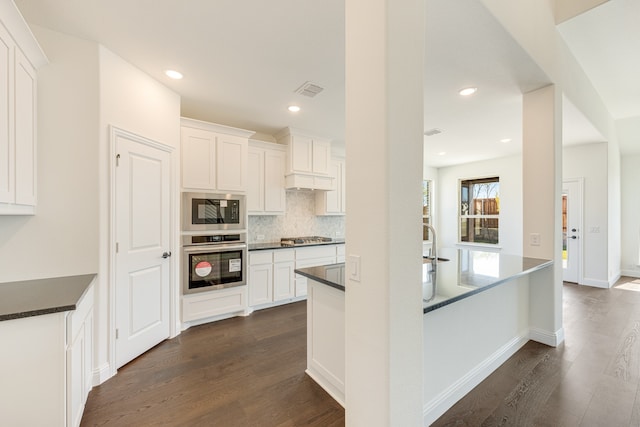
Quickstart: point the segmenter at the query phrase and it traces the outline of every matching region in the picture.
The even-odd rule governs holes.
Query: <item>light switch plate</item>
[[[540,246],[540,234],[538,233],[531,233],[530,236],[530,245],[533,246]]]
[[[359,255],[348,255],[348,279],[359,282],[361,281],[361,261]]]

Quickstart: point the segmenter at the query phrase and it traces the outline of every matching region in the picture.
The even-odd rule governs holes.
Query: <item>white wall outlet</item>
[[[540,234],[538,233],[531,233],[530,236],[530,245],[533,246],[540,246]]]
[[[359,255],[348,255],[348,261],[347,265],[348,269],[348,276],[351,280],[359,282],[361,281],[361,261]]]
[[[256,239],[257,241],[261,241],[265,239],[265,236],[262,234],[258,234],[257,236],[256,234]]]

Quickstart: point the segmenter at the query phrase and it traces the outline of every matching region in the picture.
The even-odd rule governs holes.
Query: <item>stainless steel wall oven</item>
[[[183,235],[183,293],[188,294],[245,285],[246,281],[247,249],[246,232],[231,234],[197,235]]]

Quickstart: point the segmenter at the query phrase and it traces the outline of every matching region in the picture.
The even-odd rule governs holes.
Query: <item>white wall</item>
[[[109,242],[110,192],[110,145],[109,126],[111,125],[176,148],[172,155],[172,195],[174,202],[171,227],[174,232],[172,236],[171,252],[180,254],[178,227],[179,205],[178,201],[179,193],[178,183],[179,169],[180,120],[180,99],[178,95],[110,51],[101,45],[99,49],[100,71],[99,91],[100,95],[99,143],[100,195],[100,272],[95,315],[98,341],[96,351],[96,366],[100,371],[100,382],[110,375],[109,367],[113,369],[110,358],[108,344],[109,330],[109,267],[108,262],[110,250]],[[179,281],[177,264],[180,256],[172,257],[173,299],[177,310]],[[173,319],[173,326],[179,330],[177,319]]]
[[[607,273],[608,281],[608,285],[611,286],[620,278],[621,273],[622,251],[621,253],[622,241],[622,210],[621,163],[621,158],[619,146],[617,138],[609,141],[607,145],[608,153],[608,249],[608,268]],[[636,193],[626,193],[632,195]]]
[[[438,247],[454,247],[458,246],[459,180],[494,176],[498,176],[500,180],[500,208],[499,231],[499,246],[502,253],[522,255],[522,203],[522,156],[512,156],[442,168],[438,169],[438,180],[436,201],[438,242]],[[487,245],[481,247],[486,250]]]
[[[98,50],[96,44],[34,26],[33,31],[51,63],[38,70],[38,205],[36,216],[0,216],[0,282],[94,273],[98,272],[98,164],[97,160],[98,86]]]
[[[622,270],[622,274],[634,277],[640,277],[640,197],[637,196],[638,192],[638,186],[640,182],[640,155],[624,156],[621,163],[621,180],[622,194],[626,195],[622,199],[622,228],[623,232],[622,247],[622,259],[621,264]]]
[[[581,283],[603,287],[608,287],[608,268],[607,264],[608,242],[608,152],[607,142],[563,148],[563,180],[578,178],[584,178],[583,219],[583,230],[581,234],[583,241],[583,276]]]

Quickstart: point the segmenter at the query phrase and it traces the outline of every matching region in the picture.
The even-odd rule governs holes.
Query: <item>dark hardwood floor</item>
[[[561,427],[584,426],[605,427],[640,426],[640,284],[629,284],[634,278],[622,278],[613,289],[601,289],[565,283],[563,290],[565,341],[560,347],[553,348],[531,341],[435,422],[432,426],[557,426]]]
[[[120,369],[117,375],[91,391],[82,421],[82,426],[227,426],[344,426],[344,409],[305,374],[306,362],[306,302],[299,302],[282,307],[258,311],[247,317],[239,317],[190,328],[175,338],[165,341]]]
[[[164,342],[119,370],[116,376],[91,391],[81,425],[134,426],[152,425],[181,426],[344,426],[344,409],[303,373],[306,366],[306,308],[304,302],[260,311],[246,318],[235,318],[191,328],[175,338]],[[432,425],[437,426],[596,426],[601,427],[640,426],[640,285],[626,284],[634,279],[625,277],[611,290],[564,284],[564,311],[565,343],[556,349],[531,341]]]

